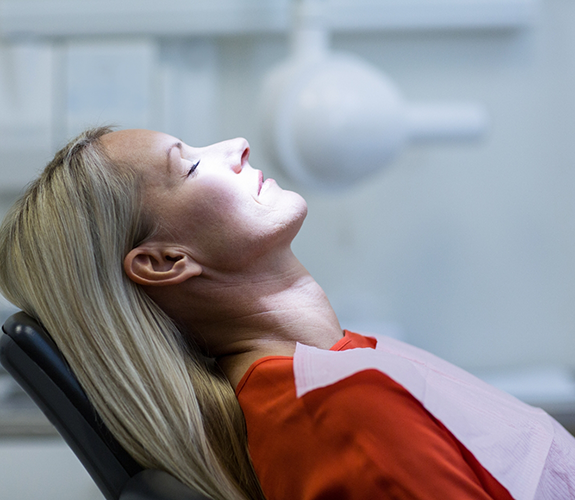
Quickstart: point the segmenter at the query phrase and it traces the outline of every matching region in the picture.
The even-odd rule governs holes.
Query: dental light
[[[264,81],[261,102],[261,123],[264,142],[272,159],[293,179],[307,185],[328,188],[340,188],[348,186],[387,165],[410,141],[468,139],[480,136],[487,127],[487,114],[481,105],[470,103],[447,103],[411,104],[405,101],[394,83],[378,70],[354,55],[330,52],[321,0],[301,0],[295,7],[295,24],[292,34],[292,55],[271,72]]]

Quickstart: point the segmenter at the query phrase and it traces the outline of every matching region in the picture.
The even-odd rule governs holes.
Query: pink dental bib
[[[445,425],[449,430],[510,493],[517,500],[563,500],[575,497],[575,439],[559,424],[542,410],[525,404],[513,397],[483,382],[474,376],[427,352],[394,339],[379,336],[376,349],[362,348],[340,351],[329,351],[298,344],[294,357],[294,370],[297,398],[313,390],[331,385],[363,370],[376,369],[387,375],[406,389],[435,417]]]

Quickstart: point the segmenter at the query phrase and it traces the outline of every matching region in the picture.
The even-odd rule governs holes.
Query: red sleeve
[[[491,499],[512,500],[508,493],[449,432],[445,427],[432,416],[402,387],[381,372],[373,370],[361,372],[331,386],[310,392],[300,399],[296,399],[291,358],[276,358],[268,362],[263,362],[238,389],[238,397],[246,418],[250,450],[255,468],[268,500],[290,499],[313,500],[339,499],[345,500],[386,499],[451,500]]]

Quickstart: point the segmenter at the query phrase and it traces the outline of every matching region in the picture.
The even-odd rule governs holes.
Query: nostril
[[[248,161],[250,153],[250,149],[249,146],[246,146],[242,154],[241,158],[241,162],[242,168]]]
[[[233,166],[233,170],[239,174],[248,163],[250,153],[250,149],[249,144],[247,140],[242,138],[233,140],[235,141],[234,150],[235,150],[234,155],[237,162],[239,158],[235,155],[240,154],[239,162]]]

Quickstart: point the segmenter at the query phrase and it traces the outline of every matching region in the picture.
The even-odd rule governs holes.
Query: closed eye
[[[193,164],[189,170],[186,176],[187,177],[191,176],[193,174],[200,163],[200,160],[199,160]]]

